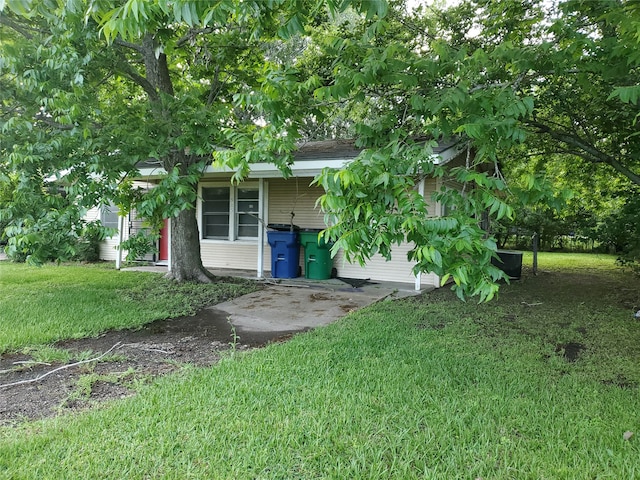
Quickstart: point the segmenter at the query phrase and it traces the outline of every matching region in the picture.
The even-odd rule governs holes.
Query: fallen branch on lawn
[[[122,344],[121,347],[123,347],[138,348],[144,351],[151,352],[155,352],[165,354],[172,355],[176,352],[174,351],[164,350],[159,348],[149,347],[144,344],[145,343],[140,342],[136,343],[132,343]],[[170,346],[173,347],[173,345]]]
[[[46,362],[42,362],[38,361],[29,360],[27,361],[17,361],[13,362],[13,365],[24,365],[22,366],[42,365],[51,366],[51,364]]]
[[[100,360],[116,348],[120,346],[121,342],[117,342],[108,350],[99,356],[91,359],[81,361],[66,365],[56,368],[37,377],[33,379],[26,380],[0,385],[0,389],[25,384],[37,382],[50,375],[61,370],[84,364],[91,362]]]
[[[520,303],[527,306],[527,307],[538,306],[543,304],[543,302],[532,303],[528,303],[523,301]]]

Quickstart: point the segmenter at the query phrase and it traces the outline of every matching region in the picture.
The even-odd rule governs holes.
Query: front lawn
[[[171,318],[195,313],[199,308],[252,291],[256,287],[253,283],[240,281],[224,282],[213,285],[186,284],[180,285],[164,279],[157,273],[126,271],[116,271],[107,264],[83,265],[47,265],[39,268],[2,261],[0,267],[0,354],[30,346],[50,343],[57,340],[93,336],[111,329],[134,328],[158,319]]]
[[[128,478],[305,479],[330,478],[527,479],[640,478],[640,323],[632,317],[640,302],[640,281],[609,267],[611,257],[586,257],[570,268],[553,266],[553,256],[544,256],[539,277],[528,276],[503,288],[497,300],[487,305],[459,302],[447,289],[399,301],[386,301],[354,313],[335,324],[250,353],[232,355],[210,369],[188,369],[141,388],[137,396],[91,412],[0,429],[0,478]]]

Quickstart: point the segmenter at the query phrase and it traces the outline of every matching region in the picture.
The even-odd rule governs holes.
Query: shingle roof
[[[312,141],[302,144],[294,154],[295,160],[315,160],[328,158],[345,159],[352,159],[357,157],[363,149],[356,147],[354,140],[323,140],[321,141]],[[439,142],[437,146],[433,148],[433,152],[437,154],[441,153],[461,143],[463,140],[458,137]],[[427,140],[421,138],[418,142]]]
[[[293,176],[315,176],[325,167],[339,168],[359,155],[363,149],[355,146],[355,140],[324,140],[320,141],[310,141],[302,144],[294,153],[294,162],[292,166]],[[433,149],[433,153],[439,157],[442,163],[446,163],[460,153],[464,145],[464,141],[458,137],[446,141],[442,141]],[[160,160],[155,159],[149,159],[136,164],[141,176],[158,178],[165,173]],[[274,164],[263,163],[254,163],[251,167],[251,172],[249,176],[254,178],[276,176],[282,175]],[[206,171],[211,174],[217,174],[230,173],[231,169],[215,169],[210,165]],[[416,139],[418,143],[427,139]]]

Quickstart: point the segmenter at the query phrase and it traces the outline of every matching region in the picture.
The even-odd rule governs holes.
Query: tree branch
[[[144,52],[143,56],[145,65],[146,79],[154,89],[156,91],[172,96],[174,95],[173,86],[170,76],[166,54],[162,53],[157,54],[156,51],[158,45],[153,35],[147,34],[143,39]]]
[[[190,29],[187,34],[180,38],[176,43],[176,47],[179,48],[191,40],[198,35],[212,33],[215,29],[212,27],[207,27],[200,29]]]
[[[51,118],[44,115],[36,115],[36,120],[41,122],[51,127],[53,127],[59,130],[63,130],[68,131],[73,129],[76,125],[62,124],[55,121]]]
[[[33,40],[34,36],[31,32],[46,34],[47,32],[37,28],[17,22],[10,18],[5,15],[0,15],[0,24],[8,27],[12,29],[20,34],[29,40]]]
[[[219,79],[220,71],[221,70],[220,65],[217,65],[215,71],[209,94],[207,100],[207,106],[211,106],[217,97],[221,89],[221,83]]]
[[[0,389],[25,384],[31,383],[39,381],[48,376],[58,371],[80,365],[99,360],[115,349],[120,346],[121,342],[117,342],[108,350],[99,356],[94,358],[73,363],[61,366],[32,379],[15,382],[7,384],[0,385]]]
[[[133,50],[141,54],[144,54],[145,52],[144,48],[140,45],[125,41],[119,38],[116,38],[113,43],[119,46]]]
[[[537,129],[539,133],[543,133],[558,141],[578,149],[577,155],[593,163],[604,163],[612,167],[619,173],[625,176],[635,184],[640,185],[640,174],[636,173],[614,157],[611,156],[599,150],[592,144],[584,140],[577,135],[558,130],[555,130],[548,125],[530,119],[526,124]]]
[[[152,101],[155,101],[159,99],[159,94],[151,83],[146,78],[141,75],[128,63],[127,59],[120,55],[120,60],[121,60],[118,64],[123,74],[143,89],[147,94]]]

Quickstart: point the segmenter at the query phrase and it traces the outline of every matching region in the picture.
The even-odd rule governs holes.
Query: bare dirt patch
[[[79,358],[91,351],[90,358],[95,358],[113,348],[109,354],[98,361],[90,362],[64,368],[50,374],[38,381],[0,388],[0,425],[9,425],[25,420],[39,419],[88,408],[104,401],[128,397],[135,394],[137,384],[150,381],[155,377],[177,371],[187,365],[205,367],[215,364],[229,349],[246,350],[291,337],[291,332],[266,332],[244,333],[239,337],[226,318],[215,309],[203,309],[197,315],[153,322],[137,330],[112,331],[95,338],[87,338],[58,342],[55,347],[69,351]],[[60,363],[44,364],[36,363],[27,355],[9,354],[0,357],[0,385],[4,385],[32,380],[65,365]]]

